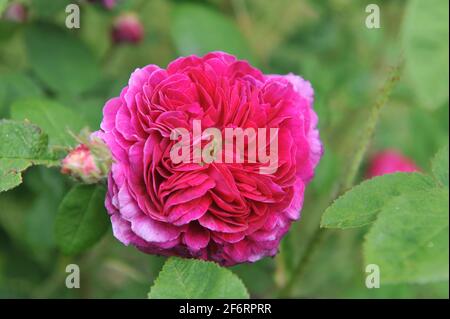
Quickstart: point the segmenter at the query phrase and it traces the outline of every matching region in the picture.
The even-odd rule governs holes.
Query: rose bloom
[[[277,252],[281,238],[286,234],[292,222],[299,219],[306,185],[313,177],[315,169],[323,152],[317,128],[317,117],[313,109],[313,90],[310,83],[295,75],[265,75],[248,63],[223,52],[213,52],[202,57],[192,56],[178,58],[163,69],[155,65],[149,65],[134,71],[119,97],[111,98],[104,107],[101,128],[98,134],[110,148],[114,161],[109,175],[106,206],[110,216],[115,237],[126,245],[132,245],[147,253],[196,258],[215,261],[226,266],[244,262],[254,262],[265,256],[274,256]],[[182,127],[192,131],[192,120],[201,120],[202,129],[210,127],[222,129],[227,127],[252,128],[278,128],[278,167],[273,174],[260,174],[261,163],[173,163],[170,158],[171,147],[177,142],[170,139],[171,130]]]
[[[377,176],[399,172],[415,172],[420,171],[420,168],[410,159],[399,152],[393,149],[389,149],[376,153],[371,160],[367,172],[367,177],[370,178]]]

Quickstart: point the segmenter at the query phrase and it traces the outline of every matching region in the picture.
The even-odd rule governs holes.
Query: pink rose
[[[395,150],[386,150],[375,154],[371,160],[368,168],[367,173],[368,178],[399,172],[415,172],[420,171],[420,168],[410,159]]]
[[[108,100],[103,111],[104,117],[98,134],[110,148],[114,161],[108,181],[108,190],[105,204],[110,215],[114,236],[126,245],[133,245],[147,253],[197,258],[214,261],[227,266],[245,262],[252,262],[277,253],[280,241],[294,220],[299,219],[306,185],[313,177],[315,168],[323,152],[317,128],[317,117],[312,108],[313,92],[310,83],[295,75],[265,75],[247,63],[223,52],[214,52],[201,57],[193,56],[178,58],[164,70],[154,64],[133,71],[128,84],[119,96]],[[173,163],[169,152],[177,141],[171,140],[170,135],[176,128],[184,128],[191,133],[193,120],[201,120],[202,128],[278,128],[278,160],[276,170],[270,174],[260,174],[261,163]]]

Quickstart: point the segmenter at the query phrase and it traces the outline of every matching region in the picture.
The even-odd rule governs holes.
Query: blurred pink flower
[[[131,13],[123,14],[116,18],[112,30],[112,38],[115,43],[131,43],[136,44],[141,42],[144,36],[144,29],[137,15]]]
[[[101,3],[103,6],[104,7],[109,10],[113,9],[116,5],[117,4],[117,0],[89,0],[89,2],[94,2]]]
[[[28,15],[28,11],[26,7],[21,3],[17,2],[12,2],[6,9],[3,15],[4,19],[7,20],[17,22],[25,22],[27,19]]]
[[[117,0],[102,0],[103,5],[108,9],[110,9],[114,8],[117,3]]]
[[[265,256],[274,256],[277,252],[281,238],[286,234],[292,222],[299,218],[306,186],[311,179],[323,152],[317,128],[317,117],[312,107],[313,91],[310,83],[295,75],[265,75],[248,63],[223,52],[212,52],[203,57],[191,56],[176,59],[165,70],[153,64],[133,71],[128,84],[119,96],[109,100],[104,107],[101,129],[97,134],[109,146],[114,160],[108,182],[108,190],[105,204],[110,215],[114,236],[126,245],[133,245],[147,253],[197,258],[214,261],[227,266],[245,262],[254,262]],[[253,128],[279,128],[278,167],[275,173],[267,175],[258,173],[262,163],[172,163],[169,153],[175,142],[170,139],[171,130],[182,127],[190,131],[193,120],[201,120],[202,128],[213,127],[223,129],[228,127]]]
[[[420,171],[420,168],[410,159],[395,150],[389,149],[390,150],[385,150],[374,155],[370,162],[367,172],[367,177],[370,178],[387,174],[398,172],[415,172]]]

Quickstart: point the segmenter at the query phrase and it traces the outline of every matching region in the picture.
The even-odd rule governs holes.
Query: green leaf
[[[429,190],[413,192],[401,195],[394,199],[385,206],[367,235],[364,250],[366,264],[377,264],[380,268],[381,283],[399,283],[404,282],[423,283],[441,280],[448,280],[449,276],[449,194],[447,189],[438,188]]]
[[[70,255],[77,254],[88,248],[97,242],[104,234],[107,230],[109,225],[109,219],[104,206],[105,190],[104,186],[94,185],[82,185],[81,184],[73,187],[64,198],[58,210],[55,222],[55,236],[57,244],[63,253]]]
[[[340,197],[326,210],[322,217],[321,223],[321,227],[332,228],[348,228],[364,226],[371,223],[376,219],[377,215],[389,199],[411,191],[426,190],[435,185],[431,178],[419,173],[394,173],[373,178],[362,183],[356,186]]]
[[[34,1],[30,7],[31,13],[34,16],[38,16],[42,18],[50,18],[65,11],[66,6],[74,1],[66,0],[60,0],[56,1],[52,0],[40,0],[38,1]]]
[[[83,116],[91,131],[95,131],[99,129],[103,116],[102,112],[105,101],[99,98],[91,98],[89,99],[85,99],[80,101],[79,110],[81,116]]]
[[[262,298],[269,295],[270,296],[273,291],[272,290],[275,284],[275,275],[266,276],[268,273],[272,274],[274,270],[274,259],[269,258],[265,258],[255,263],[244,263],[234,266],[230,269],[233,273],[241,279],[249,294],[257,296]]]
[[[36,126],[28,123],[24,123],[7,120],[0,120],[0,192],[8,190],[18,185],[22,182],[22,178],[21,173],[30,166],[36,164],[42,164],[50,166],[59,163],[52,158],[47,151],[47,136]]]
[[[445,147],[444,147],[437,153],[432,162],[432,169],[434,177],[437,179],[440,184],[448,188],[449,186],[449,148],[447,144]]]
[[[229,270],[221,267],[214,263],[199,260],[187,259],[183,259],[172,257],[167,260],[149,293],[149,298],[154,299],[201,299],[228,298],[226,299],[237,298],[248,298],[248,292],[240,279]]]
[[[1,16],[6,8],[7,8],[8,0],[0,0],[0,16]]]
[[[9,21],[1,18],[0,23],[0,44],[2,45],[2,49],[4,49],[3,46],[6,46],[10,44],[6,42],[10,40],[19,32],[20,28],[20,24],[13,21]],[[13,69],[15,68],[10,68]]]
[[[50,169],[42,167],[37,167],[28,170],[25,180],[25,186],[33,193],[27,201],[29,202],[29,207],[22,210],[24,214],[23,227],[24,225],[24,231],[21,236],[25,242],[26,246],[36,260],[41,264],[47,266],[52,265],[54,261],[52,257],[56,244],[54,238],[54,223],[58,209],[58,206],[67,190],[65,183],[66,179],[60,173],[58,169]]]
[[[91,6],[84,6],[82,16],[82,27],[79,29],[81,38],[91,50],[95,56],[99,58],[105,54],[112,54],[111,52],[107,52],[110,46],[110,35],[111,21],[110,16],[106,15],[100,10],[94,6],[90,5]],[[51,2],[56,2],[52,0]]]
[[[239,58],[248,60],[254,62],[249,48],[246,41],[236,26],[231,20],[217,12],[200,5],[188,4],[183,4],[175,6],[173,22],[171,25],[171,34],[176,47],[178,51],[181,55],[192,55],[190,54],[203,55],[212,51],[223,51],[235,55]]]
[[[2,74],[0,78],[0,117],[4,116],[6,112],[4,112],[11,103],[18,99],[24,98],[35,97],[39,97],[43,95],[41,88],[29,77],[24,74],[20,73],[9,73],[7,74]]]
[[[439,107],[448,100],[449,72],[449,44],[448,40],[449,34],[449,2],[446,0],[435,0],[431,6],[427,1],[418,0],[409,0],[403,27],[403,43],[405,52],[406,64],[406,71],[410,80],[421,103],[424,107],[431,108],[435,108]]]
[[[70,109],[57,103],[56,102],[44,99],[27,99],[15,102],[11,109],[11,117],[16,120],[23,120],[27,119],[40,127],[48,134],[50,145],[67,146],[73,146],[76,142],[70,134],[70,132],[77,133],[84,127],[84,120],[76,113]]]
[[[42,264],[47,266],[51,264],[51,254],[53,251],[54,245],[54,236],[53,232],[54,220],[56,213],[59,199],[54,197],[51,193],[44,193],[38,195],[32,203],[30,208],[25,212],[24,223],[24,232],[20,235],[24,236],[24,240],[27,247],[35,259]]]
[[[94,57],[87,47],[80,40],[69,33],[50,25],[36,24],[31,28],[27,28],[25,32],[25,38],[28,55],[32,69],[45,84],[54,91],[60,93],[68,95],[77,95],[87,90],[95,84],[98,79],[100,73]]]
[[[425,168],[430,165],[430,158],[435,155],[440,148],[448,142],[448,130],[449,107],[443,107],[432,112],[426,109],[412,106],[407,104],[392,104],[384,110],[374,137],[375,139],[373,149],[395,148],[411,158],[421,167]]]

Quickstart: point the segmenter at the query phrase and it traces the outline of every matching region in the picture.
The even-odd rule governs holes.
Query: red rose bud
[[[61,173],[69,175],[80,181],[89,184],[96,183],[106,178],[112,163],[112,158],[109,149],[103,141],[95,136],[91,136],[87,138],[79,138],[80,141],[85,140],[71,151],[69,153],[62,161],[61,166]]]
[[[103,7],[109,10],[113,9],[116,5],[117,4],[117,0],[89,0],[89,2],[94,2],[101,3]]]
[[[117,2],[116,0],[103,0],[102,3],[104,7],[110,10],[114,7],[116,6]]]
[[[116,18],[113,26],[112,33],[112,38],[115,43],[131,43],[136,44],[142,41],[144,34],[144,29],[137,15],[130,13],[126,13],[128,14],[123,14]]]
[[[375,154],[370,163],[369,167],[367,171],[367,177],[370,178],[377,176],[399,172],[415,172],[420,171],[420,168],[410,159],[395,150],[386,150]]]
[[[6,9],[2,17],[6,20],[17,22],[21,23],[26,21],[27,19],[28,13],[27,9],[24,5],[20,3],[14,2],[9,5]]]

